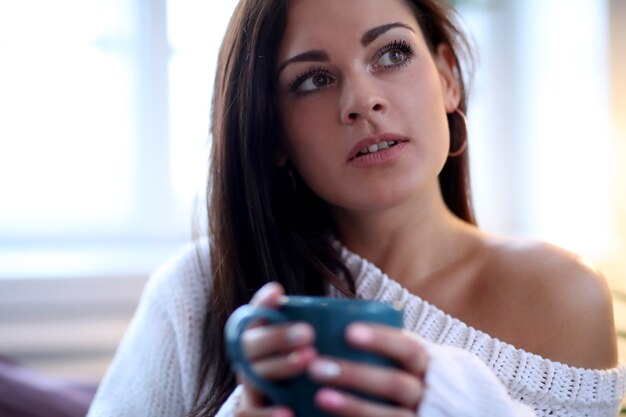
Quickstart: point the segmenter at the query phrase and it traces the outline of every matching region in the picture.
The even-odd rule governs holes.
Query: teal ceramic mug
[[[367,322],[386,325],[398,328],[402,327],[403,315],[402,309],[397,305],[374,301],[339,298],[304,296],[286,296],[278,309],[272,309],[247,305],[241,306],[230,317],[225,328],[226,349],[234,369],[242,373],[274,403],[290,407],[297,417],[321,417],[330,416],[314,406],[314,395],[320,387],[305,374],[294,378],[278,381],[268,381],[254,372],[244,353],[241,338],[244,331],[251,322],[263,319],[271,323],[300,322],[307,322],[315,329],[315,336],[314,346],[320,355],[383,366],[398,367],[393,361],[385,357],[351,347],[345,340],[345,329],[352,322]],[[367,396],[354,393],[371,400],[378,400]]]

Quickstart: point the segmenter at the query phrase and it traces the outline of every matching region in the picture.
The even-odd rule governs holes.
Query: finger
[[[238,378],[243,386],[242,396],[235,410],[235,416],[240,417],[294,417],[294,413],[290,409],[283,406],[266,406],[267,403],[265,395],[255,387],[243,376],[238,375]]]
[[[316,393],[315,400],[316,405],[323,410],[338,416],[353,417],[378,417],[382,416],[389,417],[414,417],[417,411],[403,408],[380,404],[360,399],[352,395],[328,388],[322,388]]]
[[[237,376],[239,383],[243,386],[243,390],[241,399],[238,405],[242,408],[259,407],[267,405],[267,399],[265,395],[257,388],[242,374],[238,374]]]
[[[266,326],[252,328],[245,331],[242,336],[242,342],[244,351],[249,360],[253,360],[282,352],[291,351],[295,348],[297,348],[312,344],[314,340],[314,330],[312,326],[306,323],[290,323],[278,325]]]
[[[277,308],[280,303],[280,301],[284,296],[284,289],[281,284],[274,282],[269,282],[261,287],[253,296],[249,304],[259,307]],[[258,327],[267,321],[263,319],[252,321],[248,328]]]
[[[280,283],[274,282],[269,282],[260,288],[253,296],[250,302],[250,304],[257,306],[274,307],[278,307],[280,299],[284,296],[284,289]]]
[[[290,378],[298,375],[304,373],[310,364],[316,357],[317,353],[314,348],[307,346],[292,352],[288,355],[277,356],[262,360],[257,361],[252,364],[253,371],[264,379],[273,380],[278,380]]]
[[[382,325],[377,325],[362,323],[355,323],[348,326],[346,333],[347,341],[352,345],[361,349],[380,354],[389,358],[396,362],[409,372],[415,375],[423,377],[428,366],[429,356],[419,340],[415,335],[408,331]]]
[[[416,410],[421,401],[424,387],[420,378],[402,370],[385,367],[334,359],[317,357],[310,365],[308,369],[310,377],[320,383],[337,386],[391,401],[409,409]]]

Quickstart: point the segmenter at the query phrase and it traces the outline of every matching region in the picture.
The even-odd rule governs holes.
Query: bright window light
[[[3,58],[0,73],[0,112],[3,116],[0,126],[0,234],[2,238],[61,234],[85,228],[97,230],[119,223],[129,212],[134,184],[128,180],[133,174],[134,94],[132,86],[132,42],[127,1],[80,1],[62,0],[54,2],[27,0],[0,3],[0,54]]]

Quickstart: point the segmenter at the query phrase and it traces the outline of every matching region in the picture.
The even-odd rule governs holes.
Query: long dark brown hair
[[[202,363],[196,405],[190,416],[213,416],[234,388],[237,381],[226,359],[223,336],[224,323],[237,307],[248,302],[253,294],[268,281],[280,281],[288,294],[322,295],[328,284],[336,287],[347,296],[354,296],[355,291],[353,278],[329,242],[332,224],[327,206],[305,184],[290,165],[279,167],[276,161],[282,138],[278,112],[274,99],[277,81],[275,63],[278,48],[286,23],[287,0],[241,0],[233,14],[220,50],[211,117],[212,148],[207,198],[211,268],[211,292],[204,330]],[[431,51],[442,43],[450,45],[460,65],[459,52],[468,50],[466,40],[451,19],[451,9],[447,4],[434,0],[406,0],[413,9]],[[474,224],[470,194],[467,151],[461,156],[449,159],[439,177],[443,197],[450,210],[461,219]],[[463,121],[453,114],[448,116],[452,147],[457,146],[467,139]],[[462,71],[458,67],[456,74],[462,89],[461,110],[465,112],[467,100]]]

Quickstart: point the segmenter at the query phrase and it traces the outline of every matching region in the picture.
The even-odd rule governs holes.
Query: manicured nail
[[[315,349],[311,347],[304,347],[290,353],[287,357],[287,362],[290,364],[300,364],[307,365],[314,357],[316,353]]]
[[[273,281],[262,286],[258,291],[253,298],[251,302],[255,302],[259,300],[263,300],[267,298],[271,293],[278,291],[279,285],[277,282]]]
[[[306,324],[302,323],[298,323],[291,326],[287,329],[286,334],[286,338],[288,343],[293,344],[297,344],[302,343],[311,339],[312,337],[312,330],[310,326]]]
[[[341,371],[340,366],[336,363],[332,361],[325,359],[318,359],[313,362],[309,368],[309,370],[314,377],[320,379],[325,380],[334,378],[340,375]]]
[[[370,343],[374,339],[374,334],[371,328],[365,325],[361,324],[353,324],[348,329],[348,336],[349,340],[357,344],[366,345]]]
[[[287,357],[287,362],[290,364],[296,364],[300,362],[301,360],[302,355],[297,351],[293,351],[295,352],[291,352]]]
[[[333,409],[338,409],[344,407],[346,404],[346,400],[344,396],[338,392],[327,388],[323,388],[318,391],[316,396],[317,400],[322,407]]]
[[[283,408],[279,409],[272,410],[271,415],[271,417],[293,417],[293,415],[291,411],[287,409],[281,409]]]

